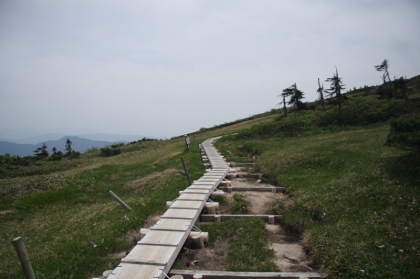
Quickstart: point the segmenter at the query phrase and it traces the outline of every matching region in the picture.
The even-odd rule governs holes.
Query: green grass
[[[234,194],[233,197],[233,202],[232,202],[230,210],[232,214],[247,214],[248,212],[248,210],[249,202],[244,199],[242,195]]]
[[[57,178],[61,183],[51,183],[52,176],[32,177],[14,184],[6,180],[1,189],[8,193],[0,198],[0,211],[8,213],[0,219],[1,226],[0,235],[0,278],[22,278],[23,276],[18,258],[10,240],[18,236],[22,236],[37,278],[86,278],[100,274],[105,270],[114,268],[120,259],[107,257],[108,254],[132,250],[139,230],[147,216],[164,212],[166,201],[179,197],[177,192],[188,186],[187,180],[177,172],[182,169],[180,156],[184,156],[190,175],[197,180],[204,172],[197,148],[193,151],[180,153],[183,149],[182,143],[175,143],[162,150],[151,149],[147,150],[142,149],[110,158],[100,158],[92,162],[90,167],[77,169],[73,172],[63,173]],[[134,210],[126,211],[107,194],[110,189],[129,205]],[[21,189],[27,189],[21,194],[15,194]]]
[[[254,218],[252,219],[240,219],[228,221],[223,223],[201,224],[199,226],[201,230],[209,233],[209,244],[214,243],[219,238],[223,240],[228,241],[229,245],[227,253],[228,267],[228,271],[251,271],[269,272],[278,271],[272,260],[275,255],[273,250],[267,248],[267,243],[265,225],[260,219]]]
[[[384,123],[359,127],[353,127],[340,132],[329,132],[293,137],[267,137],[235,140],[229,139],[215,143],[224,152],[229,149],[230,153],[242,152],[243,146],[259,150],[261,156],[254,166],[255,170],[265,173],[265,179],[274,184],[283,184],[291,196],[289,201],[271,205],[271,209],[282,215],[282,222],[286,231],[293,234],[303,233],[305,244],[316,267],[334,277],[353,278],[415,278],[419,274],[420,246],[419,204],[420,188],[420,154],[388,147],[384,145],[390,127]]]

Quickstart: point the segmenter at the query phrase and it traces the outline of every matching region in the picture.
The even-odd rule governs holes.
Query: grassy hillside
[[[282,215],[283,226],[290,234],[303,235],[304,243],[310,255],[314,265],[333,277],[358,278],[362,277],[393,278],[415,278],[419,271],[420,226],[418,221],[420,216],[419,196],[420,170],[420,153],[401,150],[384,146],[389,130],[387,124],[375,124],[339,132],[328,132],[305,136],[282,138],[228,139],[221,140],[216,144],[226,156],[252,154],[260,154],[255,170],[265,173],[265,180],[286,187],[292,199],[272,205],[273,212]]]
[[[272,183],[285,186],[291,197],[287,202],[272,204],[272,211],[281,214],[284,228],[291,234],[303,234],[306,246],[315,266],[335,277],[356,278],[364,277],[411,278],[419,273],[419,192],[420,154],[416,151],[384,146],[389,130],[388,120],[398,115],[418,113],[417,99],[420,95],[420,75],[409,81],[411,103],[387,100],[381,97],[377,87],[353,91],[347,95],[349,99],[340,114],[333,104],[327,106],[327,112],[322,111],[316,102],[307,104],[308,110],[297,112],[291,107],[287,119],[274,111],[193,133],[197,142],[202,132],[203,139],[221,135],[239,134],[224,137],[216,143],[225,155],[260,155],[256,165],[257,170],[265,173],[265,179]],[[180,156],[184,156],[189,170],[195,180],[205,173],[193,137],[189,136],[195,149],[191,152],[184,152],[184,141],[182,137],[161,141],[143,141],[114,147],[116,156],[106,157],[99,149],[92,149],[77,158],[58,161],[46,159],[31,165],[14,164],[5,166],[0,185],[0,278],[22,278],[23,274],[11,240],[22,235],[37,278],[87,278],[113,268],[119,261],[113,254],[126,252],[135,244],[138,230],[149,216],[164,212],[166,201],[176,198],[179,191],[187,186],[186,179],[177,172],[182,169]],[[134,211],[126,211],[106,193],[111,190],[123,199]]]

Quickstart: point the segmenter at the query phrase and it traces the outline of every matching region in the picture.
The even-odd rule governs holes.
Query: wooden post
[[[121,205],[127,210],[133,210],[125,203],[116,195],[110,190],[108,192],[111,196],[112,197]]]
[[[166,204],[166,208],[169,209],[169,207],[174,203],[171,201],[167,201]]]
[[[275,217],[273,215],[269,215],[268,218],[268,223],[271,224],[275,224]]]
[[[215,215],[214,218],[215,218],[215,222],[217,223],[221,223],[221,216],[219,215]]]
[[[190,148],[190,140],[188,136],[186,134],[185,137],[186,148],[189,152]]]
[[[207,209],[208,214],[216,214],[216,207],[212,204],[208,204]]]
[[[22,237],[18,237],[12,240],[15,247],[15,248],[20,260],[24,274],[26,279],[35,279],[35,276],[26,250],[23,241]]]
[[[181,155],[181,159],[185,173],[189,183],[189,185],[192,185],[191,179],[189,175],[188,171],[186,167],[186,165],[182,156]]]
[[[194,242],[195,242],[197,247],[201,249],[202,249],[206,246],[204,246],[203,236],[200,234],[196,234],[191,237]]]
[[[190,232],[189,236],[189,240],[190,239],[192,240],[194,235],[201,235],[203,239],[204,244],[205,243],[208,243],[209,237],[209,236],[208,232]]]
[[[140,239],[144,238],[144,237],[149,231],[149,229],[145,228],[141,228],[140,231]]]

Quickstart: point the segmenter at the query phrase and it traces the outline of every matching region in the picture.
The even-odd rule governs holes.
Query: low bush
[[[420,115],[407,115],[391,120],[390,123],[391,128],[386,143],[388,145],[392,145],[408,147],[416,149],[420,149]]]
[[[112,148],[108,146],[107,146],[103,148],[101,148],[101,155],[107,157],[113,156],[117,155],[121,153],[121,150],[118,148]]]

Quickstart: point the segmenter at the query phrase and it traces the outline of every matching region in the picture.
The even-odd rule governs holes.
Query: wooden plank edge
[[[302,277],[313,278],[323,278],[322,274],[314,272],[239,272],[219,271],[197,270],[180,270],[170,269],[168,276],[181,275],[186,279],[191,279],[195,274],[199,274],[203,275],[203,278],[210,279],[220,279],[239,278],[244,279],[267,278],[298,278]]]
[[[237,187],[233,186],[235,187],[230,187],[233,190],[231,191],[247,191],[266,192],[272,192],[273,188],[276,189],[276,192],[285,192],[285,188],[283,187]],[[217,187],[221,190],[227,190],[229,187],[225,186],[219,186]]]
[[[268,222],[269,218],[269,216],[274,216],[275,221],[279,222],[281,215],[244,215],[216,214],[201,214],[200,217],[200,222],[215,222],[215,216],[220,216],[221,220],[222,221],[226,221],[235,219],[248,218],[259,218],[263,220],[264,221]]]

